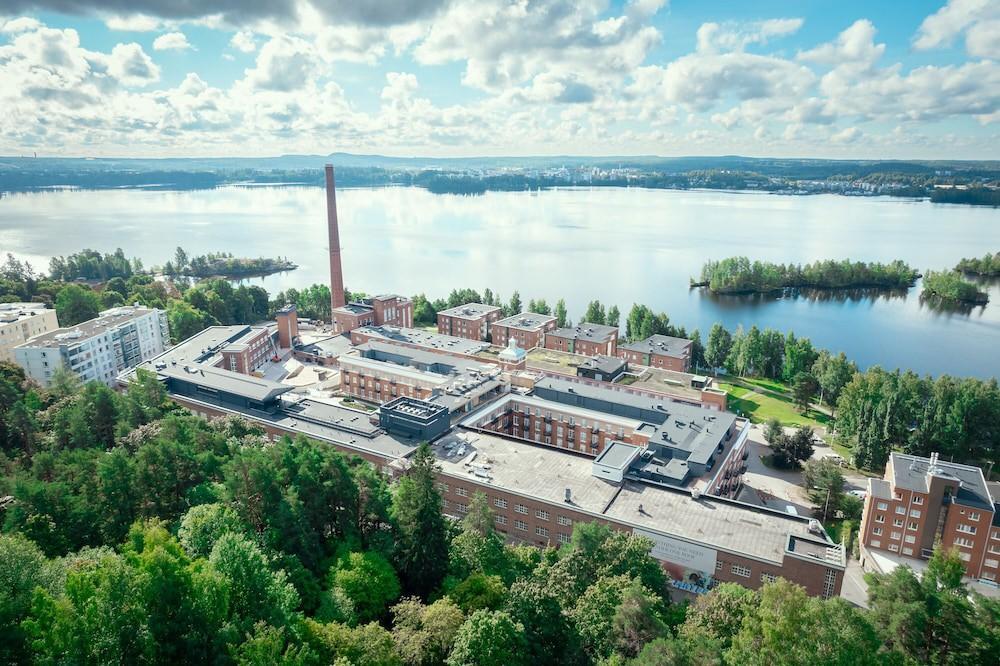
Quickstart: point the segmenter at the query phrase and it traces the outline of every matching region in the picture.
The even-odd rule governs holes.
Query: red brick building
[[[521,349],[528,350],[543,346],[546,333],[556,328],[556,317],[527,312],[493,322],[491,326],[491,341],[494,346],[501,347],[506,347],[511,339],[515,340]]]
[[[691,367],[691,359],[692,341],[675,337],[660,335],[654,335],[644,340],[631,342],[619,345],[619,356],[626,359],[631,364],[658,368],[680,372],[688,372]]]
[[[945,549],[955,548],[965,563],[967,577],[995,583],[1000,579],[1000,521],[996,520],[996,510],[982,471],[976,467],[941,461],[933,454],[931,458],[891,453],[883,479],[870,479],[860,531],[864,565],[877,565],[877,553],[887,553],[887,560],[925,560],[929,558],[937,541]]]
[[[339,333],[345,333],[363,326],[383,326],[412,327],[413,321],[413,304],[411,300],[397,295],[381,295],[344,305],[333,310],[334,332]]]
[[[609,326],[585,322],[571,328],[557,328],[545,334],[544,347],[548,349],[588,356],[617,356],[619,327]]]
[[[278,311],[276,315],[276,320],[278,335],[278,344],[280,348],[287,349],[293,348],[296,341],[299,336],[298,329],[298,323],[296,306],[290,303]]]
[[[264,327],[252,327],[221,349],[222,362],[220,367],[241,374],[251,374],[276,355],[277,351],[268,328]]]
[[[501,308],[479,303],[470,303],[456,307],[447,309],[437,313],[438,333],[479,341],[488,341],[490,334],[490,325],[501,318]]]

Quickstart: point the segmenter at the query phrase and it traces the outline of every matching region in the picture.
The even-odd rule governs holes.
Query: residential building
[[[132,368],[164,351],[169,335],[166,313],[162,310],[135,306],[123,306],[101,312],[100,316],[72,327],[55,329],[34,337],[14,349],[16,363],[25,369],[27,375],[45,386],[50,384],[53,373],[60,367],[68,368],[84,382],[99,381],[111,385],[116,382],[118,374],[127,369]]]
[[[478,353],[491,348],[487,342],[433,332],[421,329],[390,326],[363,326],[350,331],[350,340],[353,345],[357,346],[373,340],[396,345],[462,356],[474,356]]]
[[[884,569],[889,563],[912,562],[919,569],[919,561],[929,559],[936,544],[946,549],[956,549],[965,565],[967,577],[996,584],[1000,579],[1000,519],[981,468],[942,461],[934,454],[929,458],[893,452],[890,456],[882,479],[870,479],[859,534],[864,564],[870,568]]]
[[[544,343],[544,348],[589,356],[596,356],[600,355],[613,356],[617,354],[618,337],[619,331],[618,327],[595,324],[585,322],[571,328],[557,328],[545,334]]]
[[[58,328],[56,312],[42,303],[0,303],[0,361],[15,362],[14,348],[19,345],[34,337]]]
[[[490,325],[500,319],[502,311],[500,307],[476,303],[467,303],[467,304],[444,310],[437,313],[437,320],[438,332],[442,334],[479,341],[488,341],[490,337]]]
[[[278,351],[274,338],[268,327],[260,326],[250,327],[219,350],[223,358],[221,366],[231,371],[243,374],[250,374],[256,371],[262,366],[277,357]]]
[[[614,382],[626,372],[628,367],[627,361],[619,357],[599,355],[585,361],[578,366],[576,372],[577,376],[597,381]]]
[[[681,372],[688,372],[691,367],[692,341],[686,339],[656,334],[640,341],[629,342],[619,345],[619,355],[630,363],[637,365],[646,366]]]
[[[377,296],[349,303],[333,309],[333,317],[334,329],[335,333],[346,333],[363,326],[386,326],[413,327],[413,304],[411,300],[401,296],[389,294]]]
[[[510,340],[515,340],[521,349],[530,350],[544,345],[545,333],[556,329],[556,317],[527,312],[495,321],[491,326],[491,341],[494,346],[501,347],[507,347]]]

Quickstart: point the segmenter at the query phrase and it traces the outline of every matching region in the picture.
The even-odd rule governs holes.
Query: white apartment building
[[[163,352],[170,338],[165,311],[137,306],[118,307],[101,312],[100,316],[72,327],[56,329],[35,337],[15,348],[15,360],[25,371],[27,375],[45,386],[49,385],[53,373],[60,367],[69,367],[83,382],[100,381],[113,386],[119,373]]]
[[[14,348],[33,337],[58,328],[56,312],[42,303],[0,303],[0,361],[15,362]]]

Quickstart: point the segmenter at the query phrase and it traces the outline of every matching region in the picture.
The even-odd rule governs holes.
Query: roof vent
[[[692,487],[690,490],[691,497],[694,501],[700,499],[701,493],[700,489],[696,487]]]
[[[571,489],[567,487],[566,489],[565,487],[565,494],[564,501],[571,504],[572,502],[572,494]]]

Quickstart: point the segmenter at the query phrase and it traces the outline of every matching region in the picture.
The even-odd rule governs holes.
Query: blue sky
[[[731,154],[817,157],[986,159],[1000,156],[1000,3],[988,0],[921,2],[734,2],[558,0],[402,0],[382,3],[330,0],[6,0],[0,22],[0,96],[0,152],[75,155],[260,155],[343,151],[405,155],[630,154]]]

